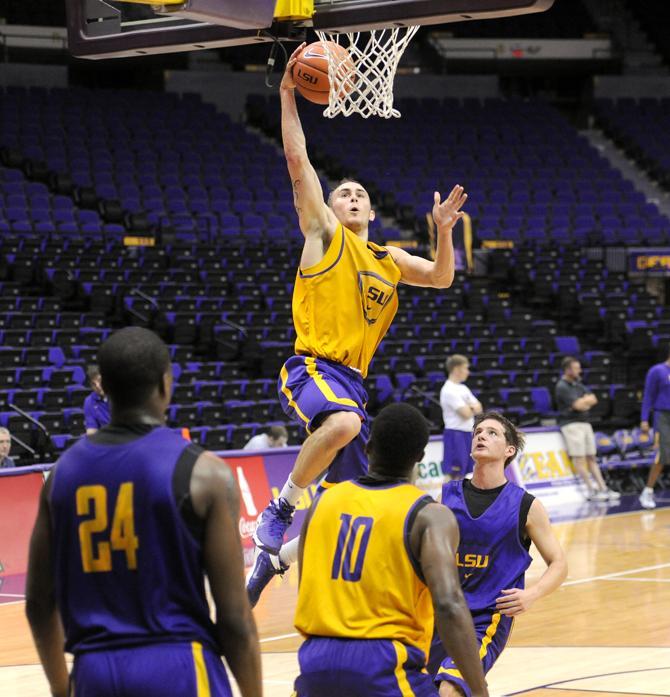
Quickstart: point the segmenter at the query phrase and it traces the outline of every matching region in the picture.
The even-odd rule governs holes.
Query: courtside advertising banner
[[[257,452],[251,455],[246,451],[234,451],[220,454],[226,461],[235,475],[239,485],[241,502],[240,510],[239,529],[244,548],[245,564],[250,566],[253,562],[254,547],[252,538],[258,517],[273,498],[278,496],[291,471],[299,450],[298,446]],[[296,505],[296,511],[293,522],[287,533],[287,540],[299,535],[306,511],[309,509],[317,489],[317,485],[311,485]]]
[[[550,430],[534,430],[526,432],[526,445],[524,451],[514,464],[518,470],[521,483],[529,492],[538,497],[548,506],[554,506],[569,502],[584,501],[584,496],[581,481],[577,476],[572,462],[566,451],[565,442],[558,428]]]
[[[506,469],[508,479],[524,487],[549,506],[584,500],[584,493],[571,461],[567,454],[560,430],[555,429],[530,429],[526,431],[526,447],[524,453]],[[36,515],[39,496],[43,481],[43,472],[18,469],[0,477],[0,595],[16,582],[22,583],[26,570],[29,539]],[[252,538],[258,517],[272,499],[278,496],[292,469],[299,450],[298,446],[257,452],[237,451],[221,453],[235,475],[240,491],[240,508],[239,529],[244,547],[245,562],[249,567],[253,563],[254,547]],[[415,484],[438,500],[441,496],[443,448],[442,437],[434,436],[428,444],[424,456],[415,471]],[[306,512],[313,502],[318,486],[313,483],[296,505],[296,514],[287,534],[287,541],[299,534]]]
[[[13,594],[22,593],[27,569],[29,540],[36,517],[39,499],[44,479],[41,471],[32,471],[22,472],[18,467],[0,476],[0,601],[11,599]]]

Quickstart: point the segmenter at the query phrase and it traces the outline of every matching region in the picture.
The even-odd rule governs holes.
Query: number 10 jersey
[[[396,640],[426,652],[433,631],[433,611],[430,593],[422,578],[417,560],[413,558],[409,545],[409,536],[414,519],[423,506],[434,501],[414,485],[395,482],[377,482],[366,476],[358,480],[343,482],[327,490],[316,499],[304,543],[301,577],[295,621],[296,628],[305,635],[349,639],[381,639]]]

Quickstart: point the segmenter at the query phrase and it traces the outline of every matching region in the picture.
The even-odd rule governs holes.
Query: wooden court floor
[[[556,530],[566,550],[570,568],[568,580],[558,592],[539,602],[517,621],[508,647],[488,676],[490,695],[523,695],[529,697],[596,697],[638,695],[670,695],[670,507],[556,524]],[[255,611],[262,642],[265,696],[280,697],[289,696],[297,670],[296,650],[301,642],[291,624],[297,588],[297,575],[292,571],[271,585]],[[49,694],[24,620],[22,600],[0,606],[0,697],[41,697]],[[543,570],[542,560],[532,564],[527,580],[532,583]]]

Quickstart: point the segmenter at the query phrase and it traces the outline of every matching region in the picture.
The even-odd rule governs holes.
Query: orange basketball
[[[354,69],[353,62],[346,48],[332,41],[326,42],[317,41],[304,47],[293,67],[293,78],[296,84],[296,88],[301,95],[313,103],[327,105],[329,101],[330,83],[328,73],[328,61],[325,44],[328,44],[328,49],[338,62],[337,74],[339,79],[351,78],[351,74]],[[351,91],[351,85],[345,84],[342,89],[347,91]]]

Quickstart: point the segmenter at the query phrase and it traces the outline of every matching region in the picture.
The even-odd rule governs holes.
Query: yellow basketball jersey
[[[362,240],[354,233],[340,224],[323,259],[315,265],[298,271],[292,301],[293,318],[297,336],[295,350],[297,354],[306,354],[334,361],[358,370],[366,377],[369,365],[379,344],[385,335],[397,311],[398,301],[396,288],[402,274],[389,252],[379,245]]]
[[[413,507],[419,500],[426,498],[425,492],[410,484],[397,484],[369,487],[354,481],[347,481],[336,485],[322,494],[312,515],[304,545],[301,577],[295,621],[296,628],[305,635],[359,639],[390,639],[414,646],[427,653],[433,630],[433,609],[431,595],[426,585],[418,576],[406,542],[406,525]]]

